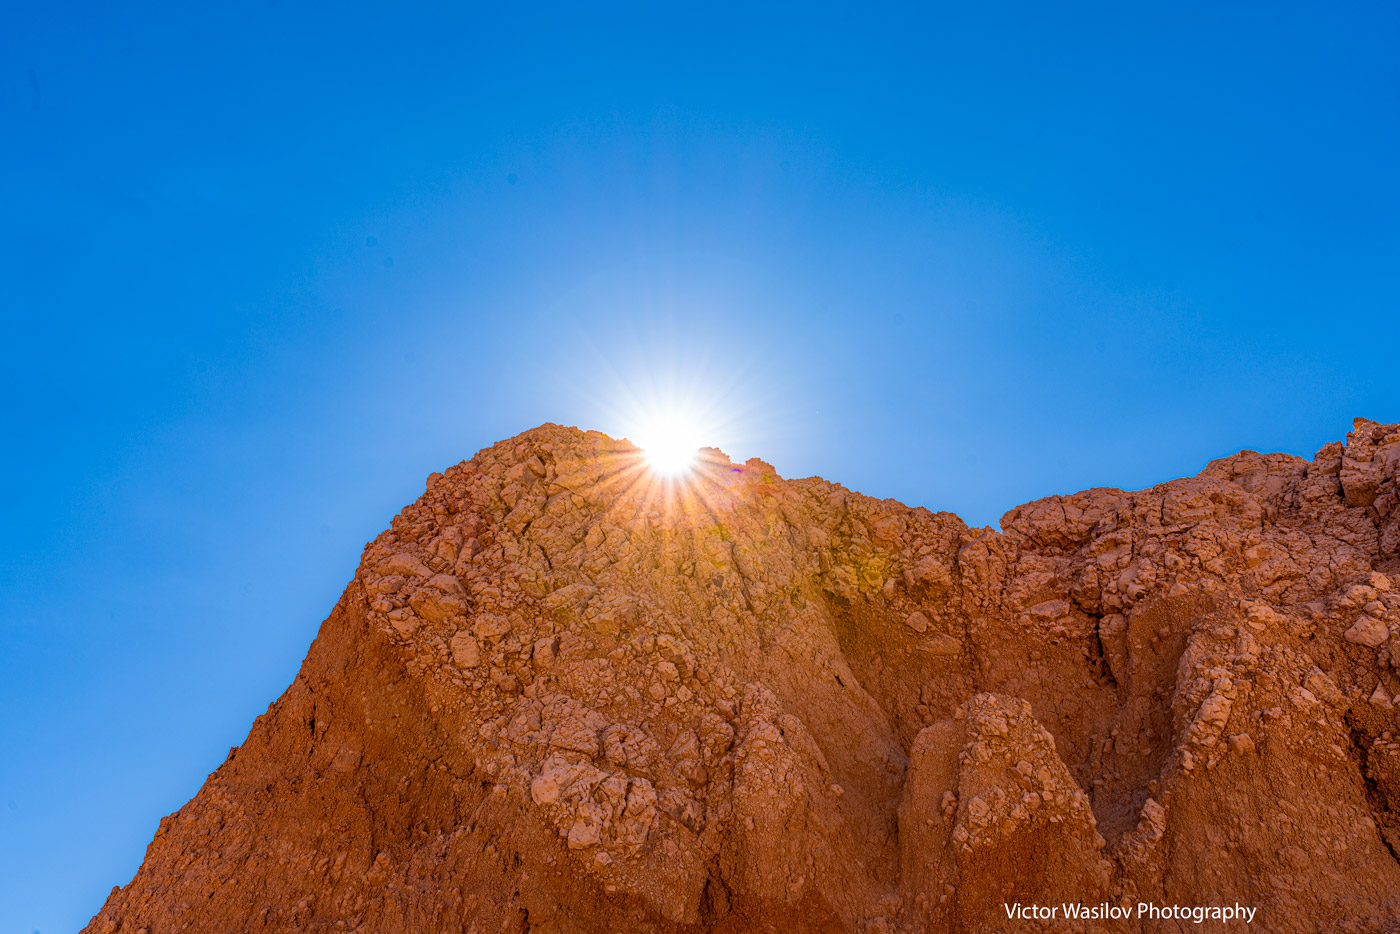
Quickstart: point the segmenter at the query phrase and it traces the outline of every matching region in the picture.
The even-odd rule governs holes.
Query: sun
[[[599,354],[597,372],[590,375],[599,388],[589,391],[603,417],[598,420],[607,434],[630,442],[635,449],[627,453],[627,474],[636,469],[635,480],[656,482],[661,489],[693,488],[703,473],[750,430],[748,423],[755,400],[763,396],[737,374],[708,375],[705,359],[691,359],[675,353],[657,351],[628,367],[621,367],[617,358]]]
[[[681,413],[652,416],[636,430],[635,444],[642,449],[648,466],[652,473],[665,478],[679,478],[689,473],[694,468],[699,450],[704,444],[703,429],[698,422]]]

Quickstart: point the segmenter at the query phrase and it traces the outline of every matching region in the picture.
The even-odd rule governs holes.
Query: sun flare
[[[702,436],[702,429],[693,421],[680,414],[652,418],[638,430],[635,442],[643,451],[647,464],[651,471],[661,477],[674,478],[682,477],[693,469],[699,450],[705,442]]]
[[[588,372],[578,374],[578,391],[589,397],[599,417],[588,418],[606,434],[633,445],[619,464],[618,482],[636,482],[664,496],[701,490],[714,465],[734,455],[755,429],[755,408],[769,404],[772,395],[750,374],[729,363],[716,371],[714,361],[715,351],[705,347],[705,336],[689,336],[685,354],[672,347],[638,346],[610,353],[598,352]]]

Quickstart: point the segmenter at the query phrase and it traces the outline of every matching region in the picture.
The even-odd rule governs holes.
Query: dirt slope
[[[737,466],[712,450],[688,483],[658,484],[629,443],[547,424],[429,478],[426,493],[372,543],[291,686],[189,803],[163,821],[133,882],[113,892],[88,932],[628,932],[1211,931],[1188,922],[1008,922],[1002,903],[1075,901],[1257,906],[1256,931],[1400,932],[1400,426],[1361,421],[1312,460],[1247,452],[1212,463],[1198,476],[1133,493],[1103,488],[1022,505],[1002,518],[1002,531],[969,528],[955,516],[861,496],[819,479],[785,480],[757,459]]]

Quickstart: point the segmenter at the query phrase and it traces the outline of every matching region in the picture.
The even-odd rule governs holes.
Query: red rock
[[[1400,618],[1400,427],[1358,420],[1345,445],[1329,444],[1312,460],[1246,452],[1211,463],[1199,476],[1136,492],[1097,490],[1040,500],[1007,512],[1001,532],[969,529],[955,516],[869,499],[818,479],[786,480],[760,460],[737,466],[711,449],[684,483],[653,484],[636,449],[596,433],[543,425],[430,478],[427,491],[366,549],[358,571],[318,635],[296,680],[190,802],[162,822],[136,878],[111,894],[89,932],[357,931],[516,934],[1013,931],[1001,903],[1131,901],[1254,906],[1269,932],[1391,930],[1400,904],[1400,754],[1392,696],[1399,691],[1389,630]]]

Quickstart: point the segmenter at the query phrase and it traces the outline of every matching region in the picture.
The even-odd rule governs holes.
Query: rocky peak
[[[189,804],[163,822],[134,881],[115,891],[88,931],[243,930],[566,932],[1026,930],[1006,919],[1001,901],[1140,901],[1257,904],[1270,930],[1379,930],[1400,912],[1400,729],[1394,708],[1400,688],[1400,428],[1358,419],[1345,445],[1328,445],[1313,460],[1247,451],[1212,463],[1198,476],[1135,492],[1101,489],[1035,501],[1007,512],[1000,531],[970,528],[955,516],[862,496],[817,478],[790,480],[756,457],[740,465],[707,448],[689,478],[659,481],[629,442],[544,424],[429,478],[425,493],[372,542],[294,682]]]

